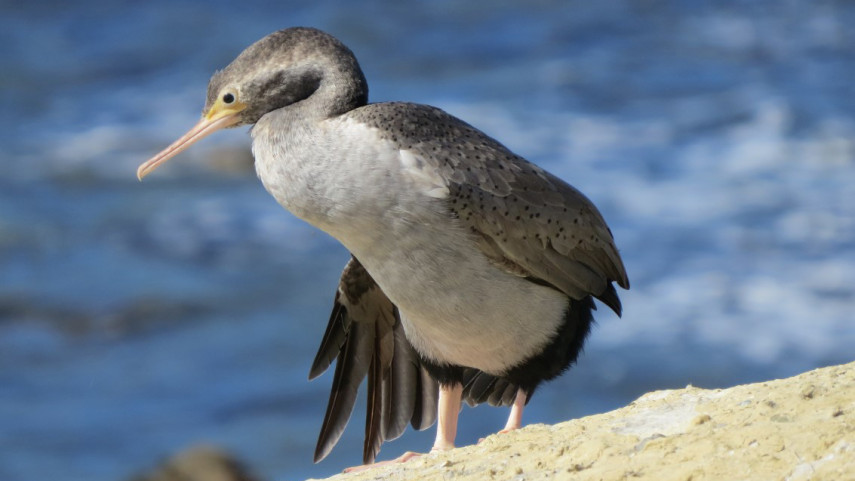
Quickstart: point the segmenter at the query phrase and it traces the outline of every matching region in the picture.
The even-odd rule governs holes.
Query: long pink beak
[[[235,124],[239,120],[237,111],[236,113],[220,116],[211,119],[205,118],[201,119],[195,126],[165,149],[139,166],[137,173],[138,180],[142,180],[147,175],[157,168],[161,164],[180,153],[196,142],[209,135],[217,131]]]

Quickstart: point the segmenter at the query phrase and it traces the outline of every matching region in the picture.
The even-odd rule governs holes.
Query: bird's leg
[[[521,427],[523,411],[526,403],[527,397],[526,393],[522,389],[518,389],[510,413],[508,420],[503,430],[499,431],[501,433],[506,433],[513,430],[518,429]]]
[[[440,385],[437,415],[437,433],[432,452],[453,449],[457,428],[458,415],[461,407],[463,386],[457,382],[449,386]]]
[[[462,400],[462,392],[463,388],[461,384],[456,383],[449,386],[440,384],[437,415],[437,434],[431,452],[443,451],[453,449],[457,428],[457,422]],[[345,469],[344,472],[357,472],[372,468],[409,461],[414,458],[421,456],[421,454],[409,451],[394,459]]]
[[[526,393],[522,389],[518,389],[506,424],[504,428],[497,433],[499,434],[503,434],[520,428],[522,424],[522,414],[526,403],[527,397]],[[480,438],[477,443],[479,444],[487,438]]]

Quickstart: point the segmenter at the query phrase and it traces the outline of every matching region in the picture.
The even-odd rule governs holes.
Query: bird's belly
[[[493,266],[481,253],[469,237],[450,225],[443,228],[432,228],[423,224],[410,226],[413,232],[390,234],[388,242],[376,241],[369,246],[348,246],[400,310],[407,338],[420,354],[437,362],[476,368],[491,374],[501,374],[537,353],[548,344],[563,320],[568,304],[567,297],[560,292],[509,274]]]

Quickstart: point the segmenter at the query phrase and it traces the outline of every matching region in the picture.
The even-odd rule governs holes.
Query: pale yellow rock
[[[624,408],[551,426],[532,425],[511,433],[490,436],[482,444],[424,456],[406,463],[371,469],[365,472],[332,476],[328,481],[397,480],[610,480],[692,481],[705,480],[771,480],[794,481],[812,480],[855,481],[855,363],[815,370],[792,378],[717,390],[693,388],[648,393]]]

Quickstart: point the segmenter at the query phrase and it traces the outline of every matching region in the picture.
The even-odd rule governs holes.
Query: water
[[[853,359],[855,287],[855,92],[850,81],[855,73],[855,6],[836,2],[627,2],[434,2],[412,5],[376,0],[355,5],[347,2],[161,2],[0,3],[0,61],[0,438],[0,479],[121,480],[177,450],[200,441],[225,446],[270,480],[325,476],[360,461],[362,407],[331,457],[317,466],[310,462],[332,375],[307,383],[308,368],[324,328],[338,276],[348,254],[332,240],[283,212],[254,179],[245,130],[222,134],[195,147],[140,184],[134,179],[135,166],[182,133],[197,120],[208,76],[261,36],[288,25],[312,25],[334,33],[355,51],[370,82],[372,101],[406,100],[435,104],[466,120],[579,187],[600,206],[620,246],[634,287],[624,294],[625,318],[598,311],[598,324],[578,368],[540,390],[526,412],[526,422],[554,422],[618,407],[647,391],[693,384],[712,388],[772,378]],[[459,440],[465,445],[502,426],[506,411],[483,407],[462,412]],[[433,433],[410,433],[384,447],[381,458],[428,447]]]

